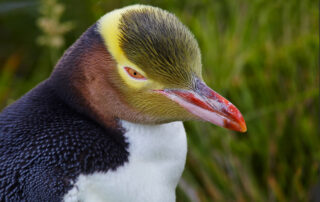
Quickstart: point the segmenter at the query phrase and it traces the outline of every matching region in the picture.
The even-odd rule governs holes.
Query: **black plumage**
[[[128,161],[128,154],[127,150],[128,144],[124,138],[122,129],[115,129],[103,127],[87,116],[70,107],[67,103],[60,98],[54,85],[54,82],[49,80],[43,82],[20,99],[2,111],[0,115],[0,201],[61,201],[64,194],[72,187],[72,183],[80,173],[89,174],[98,171],[107,171],[110,169],[115,169]]]

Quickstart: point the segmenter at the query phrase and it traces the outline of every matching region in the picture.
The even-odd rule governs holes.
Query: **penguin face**
[[[202,79],[201,72],[201,56],[198,44],[191,32],[172,14],[158,8],[149,6],[135,5],[112,11],[101,18],[98,23],[98,30],[104,41],[106,47],[115,62],[115,66],[112,75],[109,79],[113,86],[124,102],[128,104],[132,110],[137,112],[140,117],[145,117],[144,121],[139,120],[127,120],[132,122],[155,123],[164,123],[179,120],[188,120],[195,119],[208,121],[220,126],[240,131],[245,131],[246,127],[242,116],[238,109],[225,99],[205,85]]]

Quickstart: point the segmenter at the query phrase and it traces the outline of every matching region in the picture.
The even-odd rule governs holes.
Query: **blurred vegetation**
[[[278,0],[211,0],[154,0],[150,1],[144,0],[138,3],[154,5],[173,12],[188,26],[198,39],[202,51],[204,78],[211,87],[234,103],[244,115],[248,128],[247,134],[240,134],[205,123],[189,122],[185,124],[188,135],[189,148],[186,168],[177,191],[177,201],[309,201],[314,193],[320,192],[320,188],[315,186],[319,181],[320,140],[319,133],[319,70],[318,66],[319,54],[319,2],[311,0],[292,0],[288,1]],[[132,4],[129,0],[114,1],[110,0],[89,0],[85,1],[67,0],[58,2],[54,0],[45,1],[19,0],[11,1],[0,1],[0,109],[17,99],[41,81],[48,77],[56,62],[66,48],[72,44],[85,30],[105,13],[113,9]]]

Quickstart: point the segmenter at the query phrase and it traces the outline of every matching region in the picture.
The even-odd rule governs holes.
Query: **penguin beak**
[[[247,130],[246,124],[242,115],[238,109],[230,102],[210,88],[203,82],[199,80],[196,81],[195,89],[193,90],[172,89],[156,90],[155,91],[167,97],[173,101],[177,103],[188,111],[202,120],[210,122],[216,125],[236,131],[242,132],[246,132]]]

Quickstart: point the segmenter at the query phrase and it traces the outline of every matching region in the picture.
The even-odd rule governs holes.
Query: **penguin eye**
[[[129,67],[124,67],[124,68],[126,71],[132,78],[142,80],[146,80],[146,78],[141,74],[135,70]]]

